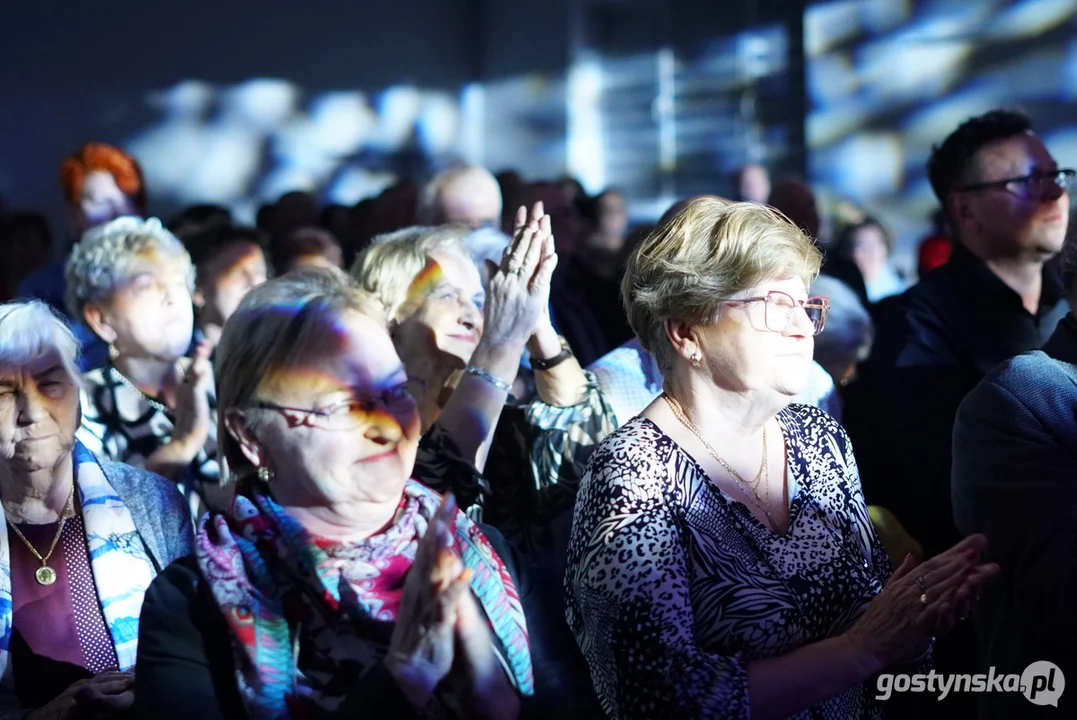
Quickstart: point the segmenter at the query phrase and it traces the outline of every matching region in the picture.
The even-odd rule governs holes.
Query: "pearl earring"
[[[698,351],[691,354],[690,361],[693,367],[699,367],[702,358]]]

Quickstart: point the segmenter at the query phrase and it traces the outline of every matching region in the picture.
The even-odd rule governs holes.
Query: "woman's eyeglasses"
[[[416,400],[407,388],[418,380],[409,381],[386,389],[379,393],[371,394],[355,394],[351,397],[321,408],[304,408],[285,406],[265,401],[256,401],[252,403],[253,408],[300,414],[303,419],[299,421],[293,421],[286,416],[290,426],[304,425],[331,430],[347,430],[359,427],[368,421],[371,414],[382,408],[392,415],[399,415],[409,412],[415,408]]]
[[[780,333],[785,331],[791,322],[795,311],[803,309],[814,328],[814,335],[820,334],[824,329],[827,315],[830,305],[830,300],[825,297],[812,297],[802,301],[798,301],[783,291],[769,291],[766,296],[722,300],[723,303],[740,304],[763,302],[765,306],[764,318],[767,329],[771,331]]]

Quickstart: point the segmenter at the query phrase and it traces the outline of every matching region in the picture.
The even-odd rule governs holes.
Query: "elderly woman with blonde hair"
[[[0,718],[122,717],[131,707],[139,618],[143,595],[157,573],[192,549],[192,526],[183,499],[171,483],[144,470],[98,459],[75,438],[80,422],[77,340],[64,323],[44,303],[35,301],[0,304],[0,525]]]
[[[411,479],[419,437],[419,415],[377,303],[349,284],[344,273],[310,269],[290,273],[252,290],[226,324],[217,352],[216,378],[223,420],[219,433],[220,446],[237,491],[229,510],[209,513],[199,524],[195,555],[174,564],[149,588],[142,617],[136,691],[141,716],[154,718],[423,717],[514,718],[534,689],[528,632],[516,584],[493,542],[446,497]]]
[[[549,220],[539,203],[529,218],[525,207],[518,210],[514,238],[484,287],[479,270],[465,247],[469,231],[462,227],[411,228],[379,238],[358,258],[352,272],[362,287],[376,295],[387,309],[394,341],[418,399],[425,444],[438,456],[460,456],[481,471],[484,478],[472,487],[453,487],[464,505],[484,506],[482,518],[502,531],[529,555],[552,552],[551,521],[572,508],[578,480],[591,450],[613,427],[613,416],[592,378],[584,372],[565,341],[554,330],[548,314],[550,282],[557,259]],[[509,394],[525,347],[530,353],[538,398],[526,404],[513,401]],[[437,477],[422,479],[440,486]]]
[[[665,379],[665,393],[599,445],[580,486],[571,539],[566,580],[568,621],[586,658],[605,711],[616,718],[692,718],[879,717],[883,712],[868,681],[875,673],[905,663],[928,660],[932,637],[949,630],[999,568],[980,562],[986,539],[976,535],[918,566],[910,557],[894,572],[868,516],[850,443],[843,429],[821,410],[789,402],[804,386],[816,334],[823,329],[829,302],[806,296],[822,257],[804,233],[770,208],[748,203],[728,205],[705,197],[694,201],[632,251],[622,291],[628,317],[643,346],[655,355]]]
[[[192,345],[194,326],[193,300],[194,268],[185,247],[155,219],[122,217],[89,230],[73,249],[66,266],[68,305],[73,316],[82,319],[109,347],[109,363],[84,375],[83,422],[79,437],[90,449],[117,461],[143,466],[179,484],[196,514],[220,479],[215,447],[212,372],[209,359],[211,345],[207,342]]]

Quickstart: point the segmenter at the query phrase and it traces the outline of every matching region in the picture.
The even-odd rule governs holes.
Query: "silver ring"
[[[921,604],[926,607],[928,604],[928,598],[926,593],[922,593],[924,594],[921,594],[919,599]]]
[[[924,582],[923,576],[921,576],[916,578],[915,583],[917,587],[922,593],[926,593],[928,588]]]
[[[522,268],[518,267],[512,267],[508,269],[508,274],[515,276],[520,276],[522,272]]]

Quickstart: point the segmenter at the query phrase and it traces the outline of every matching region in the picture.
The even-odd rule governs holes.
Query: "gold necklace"
[[[14,523],[8,523],[9,527],[13,530],[31,552],[41,563],[41,567],[35,571],[35,579],[41,585],[47,586],[53,584],[57,578],[56,571],[51,568],[47,564],[52,555],[61,536],[65,523],[72,511],[72,506],[74,491],[74,483],[73,483],[56,533],[46,555],[42,556],[27,539]]]
[[[769,527],[774,528],[770,506],[771,497],[769,484],[767,433],[765,424],[763,428],[763,456],[760,468],[754,480],[754,486],[745,481],[743,477],[726,462],[704,438],[698,429],[685,414],[677,401],[668,394],[663,393],[663,397],[678,420],[699,439],[707,451],[727,472],[737,483],[750,492],[756,501],[757,507],[765,514]],[[764,480],[764,489],[765,499],[761,497],[757,489],[761,480]]]

